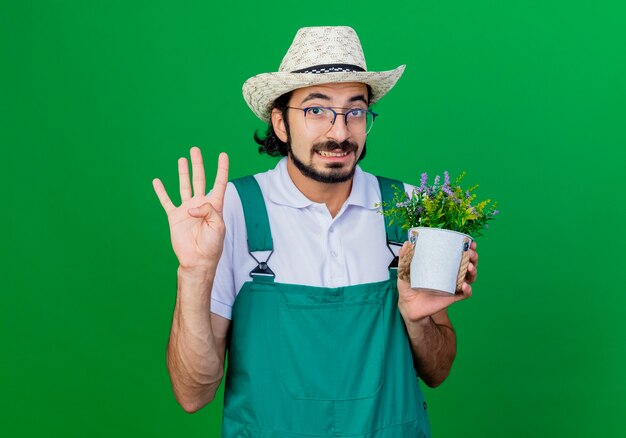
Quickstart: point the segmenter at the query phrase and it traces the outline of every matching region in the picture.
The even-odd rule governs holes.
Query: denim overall
[[[430,437],[430,429],[423,395],[420,389],[404,324],[397,307],[397,268],[390,267],[389,279],[380,282],[333,288],[315,287],[275,282],[273,273],[266,262],[261,262],[251,273],[252,279],[243,285],[233,305],[225,391],[222,430],[222,437],[287,438],[338,437],[379,438]],[[233,181],[242,201],[248,237],[249,252],[273,251],[271,231],[263,197],[255,178],[251,176]],[[391,201],[393,194],[392,183],[401,186],[397,181],[379,178],[384,201]],[[406,239],[400,228],[389,226],[386,220],[388,242],[399,243]]]

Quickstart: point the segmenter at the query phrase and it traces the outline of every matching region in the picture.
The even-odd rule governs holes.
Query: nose
[[[326,134],[328,138],[340,143],[349,138],[351,134],[346,124],[346,120],[344,115],[338,114],[335,120],[334,124],[332,124],[329,130]]]

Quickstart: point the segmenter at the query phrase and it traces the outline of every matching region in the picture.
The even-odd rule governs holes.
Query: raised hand
[[[215,269],[222,252],[225,230],[222,214],[225,192],[228,180],[228,157],[226,153],[220,153],[218,161],[218,167],[213,188],[210,195],[206,196],[206,183],[201,151],[197,146],[190,149],[193,175],[193,194],[190,179],[188,163],[186,158],[179,158],[178,164],[181,204],[178,208],[171,201],[161,181],[157,178],[153,180],[153,187],[167,215],[169,223],[172,245],[181,267],[186,270],[201,273],[207,273]]]
[[[398,306],[403,318],[408,322],[416,322],[428,316],[431,316],[444,309],[455,302],[469,298],[472,294],[472,289],[471,284],[476,280],[477,272],[478,255],[476,251],[476,243],[474,240],[470,247],[470,262],[468,265],[467,273],[460,292],[450,296],[442,295],[436,295],[423,291],[415,290],[410,287],[409,267],[413,251],[412,243],[406,242],[400,250],[400,256],[398,272],[398,281],[397,285],[399,294]]]

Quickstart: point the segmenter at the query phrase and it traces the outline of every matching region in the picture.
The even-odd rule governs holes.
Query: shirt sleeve
[[[232,309],[236,296],[235,284],[234,241],[235,229],[238,225],[241,214],[238,214],[238,210],[242,210],[241,202],[234,186],[232,183],[228,183],[224,199],[223,218],[226,229],[222,254],[218,264],[211,293],[211,298],[210,311],[227,319],[232,319]]]

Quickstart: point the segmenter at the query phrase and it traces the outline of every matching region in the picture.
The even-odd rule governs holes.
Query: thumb
[[[409,282],[410,280],[410,264],[412,259],[414,247],[411,243],[407,241],[403,245],[399,253],[398,275],[398,279]]]
[[[409,241],[405,241],[400,250],[398,255],[400,258],[404,258],[406,253],[408,250],[410,243]]]
[[[188,209],[188,214],[193,217],[198,218],[204,218],[211,215],[216,211],[210,202],[207,202],[197,207]]]

